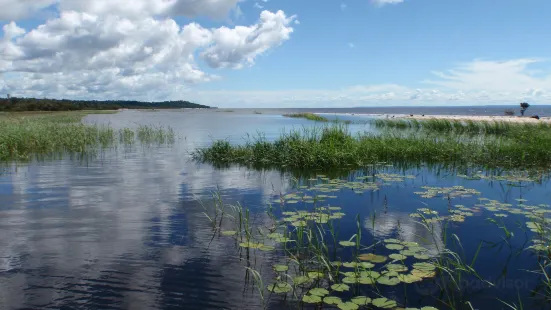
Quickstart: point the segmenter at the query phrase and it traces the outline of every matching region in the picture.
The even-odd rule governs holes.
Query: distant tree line
[[[115,110],[124,108],[131,109],[167,109],[190,108],[211,108],[208,106],[202,105],[186,101],[143,102],[139,101],[110,100],[106,101],[86,100],[72,100],[62,99],[63,100],[52,99],[21,98],[8,96],[8,98],[0,98],[0,111],[10,112],[27,111],[65,111],[88,110]]]

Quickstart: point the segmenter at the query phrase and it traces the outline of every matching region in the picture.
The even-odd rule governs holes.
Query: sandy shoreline
[[[471,115],[443,115],[399,114],[375,114],[353,113],[314,113],[322,115],[324,114],[331,115],[337,115],[362,116],[385,119],[407,119],[424,120],[437,119],[446,120],[475,121],[498,122],[532,123],[544,122],[551,123],[551,117],[542,117],[538,120],[530,117],[531,116],[507,116]]]

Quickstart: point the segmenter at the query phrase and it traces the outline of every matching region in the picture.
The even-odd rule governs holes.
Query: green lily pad
[[[354,310],[359,309],[359,306],[356,304],[352,302],[345,302],[337,305],[338,308],[342,310]]]
[[[351,302],[352,302],[360,306],[365,306],[371,303],[371,298],[363,296],[358,296],[353,298],[352,298]]]
[[[366,269],[370,269],[374,267],[375,265],[373,263],[367,262],[362,262],[358,265]]]
[[[417,275],[411,274],[400,274],[397,276],[400,281],[406,283],[412,283],[422,281],[422,278]]]
[[[430,306],[425,306],[427,307],[423,307],[419,310],[438,310],[437,308]]]
[[[377,298],[372,300],[372,304],[377,307],[382,308],[388,309],[393,308],[397,306],[397,304],[395,301],[382,297],[384,298]]]
[[[414,258],[421,260],[426,260],[430,258],[428,255],[419,253],[416,253],[414,256]]]
[[[406,271],[409,269],[405,266],[400,264],[390,264],[386,265],[386,267],[389,271],[393,271],[402,272]]]
[[[289,284],[285,282],[278,282],[267,286],[267,288],[269,291],[277,294],[290,292],[292,290],[292,286]]]
[[[312,279],[306,276],[298,276],[294,278],[293,281],[295,285],[301,285],[309,283],[313,280]]]
[[[365,254],[362,254],[358,256],[358,259],[365,261],[369,261],[373,263],[382,263],[386,261],[387,259],[387,257],[381,255],[371,254],[373,253],[369,253]]]
[[[392,250],[400,250],[404,249],[404,246],[399,244],[390,243],[386,245],[386,248]]]
[[[224,236],[232,236],[237,234],[237,231],[223,231],[220,233]]]
[[[351,241],[340,241],[339,243],[341,246],[348,247],[356,246],[356,243]]]
[[[315,303],[320,303],[322,300],[320,296],[312,295],[304,295],[302,299],[303,302],[308,303],[317,304]]]
[[[316,271],[312,271],[307,273],[308,277],[312,279],[318,279],[323,277],[325,273]]]
[[[264,251],[271,251],[275,250],[275,247],[274,246],[264,245],[260,247],[259,250]]]
[[[400,240],[392,238],[388,238],[390,239],[385,239],[384,242],[387,243],[393,243],[400,244],[401,242]]]
[[[400,280],[396,277],[392,277],[392,278],[385,276],[383,276],[377,279],[377,283],[384,285],[394,286],[400,283]]]
[[[413,263],[413,268],[418,270],[425,271],[433,271],[436,269],[435,265],[428,263],[415,263],[414,265]]]
[[[328,295],[329,293],[329,291],[323,288],[314,288],[309,291],[309,294],[322,297]]]
[[[290,268],[286,265],[273,265],[273,269],[278,272],[284,272],[288,270]]]
[[[347,285],[345,284],[335,284],[331,286],[331,289],[335,291],[344,292],[342,291],[347,291],[351,288]]]
[[[390,254],[389,257],[390,258],[394,260],[404,260],[408,257],[406,255],[394,253],[395,254]]]
[[[261,247],[265,245],[261,243],[248,242],[244,242],[239,244],[240,247],[249,248],[259,248]]]
[[[400,254],[407,256],[413,256],[417,253],[415,251],[409,250],[404,250],[400,251]]]
[[[306,221],[294,221],[296,222],[292,222],[291,225],[297,227],[303,227],[307,226],[307,225]]]
[[[342,302],[341,298],[334,296],[328,296],[323,299],[324,304],[325,303],[331,305],[337,305],[341,303],[343,303]]]

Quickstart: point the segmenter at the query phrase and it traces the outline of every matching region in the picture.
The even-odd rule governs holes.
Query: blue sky
[[[551,44],[549,40],[551,0],[467,0],[457,1],[425,0],[275,1],[204,0],[211,2],[208,8],[182,4],[178,9],[158,7],[149,0],[134,1],[135,8],[143,4],[143,11],[125,12],[125,0],[115,0],[97,5],[66,3],[61,0],[43,0],[43,7],[24,8],[1,14],[4,40],[0,44],[0,70],[5,82],[0,82],[0,93],[73,98],[120,98],[148,100],[189,99],[219,106],[250,107],[307,106],[410,105],[453,105],[504,104],[527,100],[535,104],[551,104]],[[101,47],[94,51],[78,49],[84,33]],[[139,28],[145,17],[152,21],[124,38],[118,29],[122,24]],[[156,44],[152,52],[145,53],[137,65],[129,59],[149,48],[151,41]],[[189,24],[196,25],[188,38],[177,37]],[[145,28],[160,33],[150,33],[147,41],[139,42]],[[167,20],[178,25],[172,32],[166,32]],[[56,37],[59,45],[53,46],[43,41]],[[172,45],[177,39],[180,46],[192,46],[182,51]],[[7,39],[4,33],[22,29]],[[45,56],[38,52],[46,49],[52,52]],[[158,41],[156,36],[176,39]],[[33,29],[43,36],[31,35]]]

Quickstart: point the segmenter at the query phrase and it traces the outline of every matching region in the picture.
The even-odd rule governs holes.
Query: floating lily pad
[[[341,303],[343,303],[342,302],[341,298],[334,296],[328,296],[324,298],[323,297],[323,302],[330,305],[337,305]]]
[[[273,269],[278,272],[284,272],[288,270],[290,268],[286,265],[273,265]]]
[[[347,285],[345,284],[335,284],[331,286],[331,289],[335,291],[344,292],[342,291],[347,291],[351,288]]]
[[[358,256],[358,259],[365,261],[369,261],[375,263],[382,263],[386,261],[387,259],[387,257],[381,255],[377,255],[372,253],[368,253],[366,254],[362,254]]]
[[[323,288],[313,288],[315,289],[311,289],[309,292],[310,295],[314,295],[322,297],[328,295],[329,293],[329,291]]]
[[[372,300],[372,304],[377,307],[386,309],[393,308],[397,306],[397,304],[395,301],[382,297],[384,298],[377,298]]]
[[[409,269],[405,266],[400,264],[390,264],[386,265],[386,267],[389,271],[393,271],[402,272],[406,271]]]
[[[301,285],[306,284],[311,282],[313,280],[309,277],[305,276],[298,276],[294,278],[293,281],[295,285]]]
[[[292,222],[291,225],[297,227],[303,227],[307,226],[307,225],[306,221],[294,221],[296,222]]]
[[[275,250],[275,247],[274,246],[264,245],[259,248],[258,249],[262,251],[271,251]]]
[[[400,255],[401,254],[405,256],[413,256],[417,253],[416,252],[408,249],[409,250],[404,250],[400,251]]]
[[[386,245],[386,248],[392,250],[400,250],[404,249],[404,246],[399,244],[390,243]]]
[[[414,265],[413,263],[413,268],[418,270],[427,271],[433,271],[436,269],[435,265],[428,263],[415,263]]]
[[[395,254],[390,254],[389,257],[390,258],[394,260],[404,260],[408,257],[406,255],[394,253]]]
[[[308,277],[310,277],[312,279],[318,279],[323,277],[325,273],[316,271],[312,271],[307,273]]]
[[[424,254],[420,253],[417,253],[413,256],[417,259],[422,260],[426,260],[430,258],[429,255]]]
[[[312,295],[304,295],[302,299],[302,301],[306,303],[310,303],[314,304],[316,303],[320,303],[322,300],[320,296]]]
[[[260,248],[265,245],[261,243],[248,242],[244,242],[239,244],[240,247],[249,248]]]
[[[400,283],[400,280],[396,277],[392,277],[382,276],[377,279],[377,283],[384,285],[394,286]]]
[[[390,239],[385,239],[384,242],[387,243],[393,243],[400,244],[401,242],[400,240],[392,238],[388,238]]]
[[[225,236],[232,236],[237,234],[237,231],[222,231],[221,234]]]
[[[355,310],[359,308],[360,307],[356,304],[352,302],[345,302],[337,305],[338,308],[342,310]]]
[[[412,283],[422,281],[422,277],[412,274],[400,274],[397,276],[399,280],[405,283]]]
[[[425,306],[427,307],[423,307],[419,310],[438,310],[437,308],[430,306]]]
[[[356,243],[351,241],[340,241],[339,243],[341,246],[348,247],[356,246]]]
[[[365,306],[371,303],[371,298],[363,296],[358,296],[353,298],[352,298],[351,302],[352,302],[360,306]]]
[[[277,294],[290,292],[292,290],[292,286],[289,284],[285,282],[278,282],[267,286],[267,288],[269,291]]]

